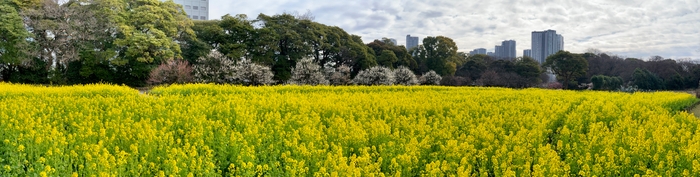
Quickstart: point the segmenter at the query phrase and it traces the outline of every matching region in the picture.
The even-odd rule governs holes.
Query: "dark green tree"
[[[472,55],[467,57],[466,62],[456,71],[456,75],[459,76],[468,78],[471,80],[475,80],[479,79],[484,72],[488,69],[488,61],[490,61],[491,60],[489,56],[485,55]]]
[[[246,57],[248,48],[247,44],[249,44],[253,37],[254,29],[251,21],[247,20],[247,16],[244,14],[240,14],[235,16],[225,15],[220,22],[219,25],[224,32],[220,34],[221,38],[221,43],[219,44],[217,49],[223,54],[229,58],[236,60],[242,59]]]
[[[392,69],[394,68],[394,63],[399,61],[396,55],[392,51],[388,50],[383,50],[377,57],[377,63],[381,66],[383,66]]]
[[[0,71],[2,71],[0,76],[1,80],[8,80],[11,75],[24,63],[31,61],[26,55],[23,48],[27,47],[29,43],[25,40],[31,35],[24,27],[23,21],[16,8],[14,5],[3,1],[0,5],[0,30]]]
[[[134,0],[127,1],[109,0],[102,0],[103,5],[101,6],[99,14],[108,17],[108,23],[116,25],[111,28],[117,29],[113,44],[109,50],[117,51],[116,56],[103,58],[98,58],[98,60],[109,60],[114,75],[119,77],[113,77],[112,83],[121,83],[133,86],[143,86],[152,69],[164,62],[169,60],[181,58],[182,52],[179,43],[174,39],[181,39],[184,33],[190,36],[195,36],[194,32],[191,28],[193,25],[192,21],[186,16],[180,5],[176,4],[172,1]]]
[[[543,65],[543,67],[550,69],[556,74],[558,79],[561,81],[565,88],[570,88],[571,82],[576,78],[585,75],[588,68],[588,62],[582,56],[578,54],[574,54],[567,51],[560,51],[555,54],[547,57],[546,61]]]
[[[623,83],[622,78],[618,77],[613,77],[602,75],[596,75],[592,77],[591,78],[591,82],[593,85],[593,89],[596,90],[614,90],[619,89],[622,85]]]
[[[272,66],[275,64],[276,52],[279,51],[277,43],[278,36],[272,29],[268,28],[261,28],[255,30],[252,34],[251,40],[248,41],[247,48],[248,55],[246,56],[253,62],[258,63],[262,65],[268,66]]]
[[[518,57],[520,58],[516,58],[515,62],[514,71],[520,76],[527,81],[523,83],[528,83],[527,86],[534,86],[540,83],[541,82],[539,78],[543,71],[542,71],[538,62],[533,59],[529,57]]]
[[[361,71],[372,67],[377,65],[375,54],[373,50],[362,43],[360,36],[352,35],[350,40],[355,41],[352,43],[348,45],[350,45],[345,54],[343,54],[345,58],[345,63],[349,63],[352,69],[351,73],[353,77],[354,76]]]
[[[664,89],[664,83],[662,79],[657,75],[656,74],[649,71],[649,70],[637,68],[634,72],[633,77],[634,83],[639,89],[646,90],[660,90]]]
[[[203,42],[209,45],[213,49],[219,49],[222,44],[226,42],[225,37],[227,34],[224,33],[226,32],[220,25],[222,20],[198,20],[193,22],[192,29],[198,39]],[[235,20],[235,17],[231,17],[230,15],[226,15],[224,19]]]
[[[312,54],[311,46],[304,44],[304,37],[308,36],[308,31],[302,29],[299,23],[301,22],[294,16],[286,13],[279,15],[269,16],[262,14],[259,15],[256,21],[262,24],[262,28],[266,29],[275,34],[275,50],[272,59],[274,62],[272,69],[275,75],[274,79],[283,82],[287,81],[291,76],[291,68],[296,65],[296,61]]]
[[[433,70],[437,73],[444,76],[448,75],[452,75],[455,73],[457,64],[459,64],[460,60],[457,53],[457,47],[453,40],[447,37],[441,36],[435,37],[428,37],[423,40],[423,44],[417,48],[413,49],[413,54],[418,58],[419,68],[419,73],[423,73],[429,70]]]
[[[404,46],[394,45],[389,39],[385,38],[381,40],[376,40],[366,45],[373,50],[375,54],[377,54],[378,62],[383,66],[393,68],[397,68],[400,66],[404,66],[414,70],[417,68],[417,63],[409,53]],[[385,50],[391,51],[396,56],[397,60],[393,61],[390,66],[389,63],[383,63],[379,61],[379,57],[382,55]]]

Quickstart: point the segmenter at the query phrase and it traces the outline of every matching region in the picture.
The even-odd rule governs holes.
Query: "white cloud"
[[[520,55],[523,49],[530,48],[531,32],[552,29],[563,35],[565,39],[565,49],[574,52],[583,52],[590,47],[630,57],[647,58],[652,55],[658,55],[668,58],[691,58],[700,59],[700,7],[700,1],[692,0],[667,1],[661,0],[617,0],[565,1],[527,0],[523,1],[509,0],[481,1],[429,0],[402,0],[398,1],[384,0],[331,1],[321,0],[274,0],[238,1],[212,0],[211,17],[218,17],[228,14],[247,14],[251,19],[262,13],[271,15],[287,12],[298,12],[303,13],[309,10],[316,16],[316,21],[328,25],[341,27],[349,33],[360,35],[366,43],[385,37],[395,38],[401,44],[405,44],[405,36],[409,34],[421,37],[443,35],[454,39],[461,51],[469,51],[475,48],[486,48],[491,50],[503,40],[513,39],[517,41],[517,50]]]

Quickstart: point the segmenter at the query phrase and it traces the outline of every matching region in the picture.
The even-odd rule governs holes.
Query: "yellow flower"
[[[464,87],[408,86],[274,86],[252,87],[205,84],[176,85],[155,88],[146,95],[125,86],[96,85],[49,87],[0,83],[0,122],[4,122],[0,134],[11,135],[1,143],[18,149],[11,156],[27,156],[3,165],[3,175],[16,176],[9,165],[16,164],[28,166],[28,174],[37,175],[35,162],[45,163],[41,176],[52,175],[58,170],[51,167],[76,166],[81,174],[103,176],[172,176],[183,174],[190,176],[222,176],[221,165],[229,166],[225,171],[245,176],[285,172],[280,176],[361,176],[428,176],[432,175],[561,176],[573,174],[592,176],[618,176],[650,171],[667,176],[695,176],[700,165],[695,157],[700,151],[700,138],[694,138],[700,123],[692,114],[677,110],[698,100],[692,95],[672,92],[634,93]],[[655,165],[647,166],[647,161],[653,161]],[[81,175],[71,171],[71,177]]]

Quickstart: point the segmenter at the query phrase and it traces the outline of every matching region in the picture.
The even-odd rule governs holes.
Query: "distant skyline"
[[[409,34],[423,39],[428,36],[445,36],[453,39],[461,52],[468,52],[477,48],[486,48],[491,52],[494,46],[507,39],[512,39],[518,42],[517,51],[531,48],[531,32],[552,29],[565,36],[565,49],[572,52],[581,53],[592,48],[622,56],[646,59],[654,55],[675,59],[684,58],[700,59],[700,1],[692,0],[667,1],[661,0],[625,0],[611,1],[603,0],[581,1],[547,1],[535,0],[513,1],[509,0],[479,1],[430,0],[426,1],[410,0],[391,1],[387,0],[328,1],[322,0],[272,0],[240,1],[210,0],[210,19],[217,19],[226,14],[246,14],[251,20],[261,13],[269,15],[294,12],[303,13],[310,11],[315,17],[315,21],[332,26],[338,26],[352,34],[360,35],[365,43],[384,37],[397,39],[398,45],[406,45],[405,36]]]

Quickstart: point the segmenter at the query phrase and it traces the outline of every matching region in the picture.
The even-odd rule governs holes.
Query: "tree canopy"
[[[6,3],[0,3],[0,24],[0,62],[7,64],[13,64],[15,65],[21,62],[19,59],[23,58],[23,53],[22,49],[26,46],[28,42],[26,39],[30,37],[30,33],[26,30],[25,30],[22,18],[16,8],[10,4]]]
[[[249,59],[254,62],[271,67],[275,74],[275,80],[285,83],[291,76],[291,69],[300,59],[308,57],[322,66],[338,67],[342,65],[351,66],[354,74],[361,70],[376,65],[375,54],[369,47],[365,46],[359,36],[349,34],[340,28],[326,25],[311,21],[312,18],[301,17],[286,13],[270,16],[261,13],[256,19],[250,20],[244,15],[226,15],[220,20],[197,22],[194,28],[200,40],[234,60]]]
[[[576,78],[580,76],[584,76],[588,68],[588,63],[581,55],[577,54],[573,54],[567,51],[560,51],[546,58],[546,61],[543,65],[544,67],[549,69],[557,75],[564,85],[565,88],[570,88],[570,83]]]
[[[452,75],[456,72],[456,67],[464,63],[458,55],[457,52],[458,49],[454,41],[450,38],[442,36],[434,37],[430,36],[423,39],[423,44],[417,47],[412,49],[411,53],[416,57],[416,60],[419,66],[417,70],[420,73],[426,72],[432,70],[441,75]]]
[[[415,71],[417,68],[417,64],[412,55],[408,52],[404,46],[396,45],[388,39],[385,38],[381,40],[376,40],[366,45],[371,48],[377,56],[377,63],[382,66],[392,68],[397,68],[400,66],[404,66],[411,69]]]

